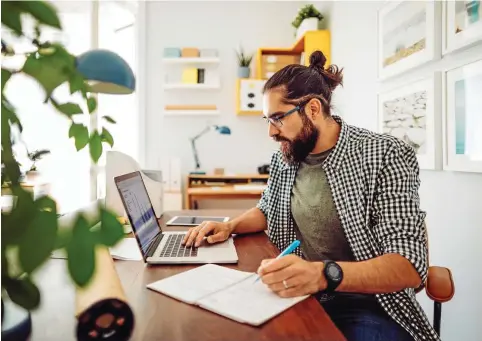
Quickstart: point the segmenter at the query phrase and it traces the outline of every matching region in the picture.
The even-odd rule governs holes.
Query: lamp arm
[[[196,169],[200,169],[200,164],[198,155],[197,150],[195,144],[195,139],[197,138],[192,138],[191,140],[191,144],[194,158],[195,164]]]
[[[199,138],[203,135],[207,133],[211,128],[212,127],[208,126],[204,129],[197,135],[192,138],[193,141]]]

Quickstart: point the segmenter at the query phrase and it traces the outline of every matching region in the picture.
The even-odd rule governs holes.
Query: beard
[[[319,135],[319,130],[314,125],[306,116],[302,116],[303,123],[303,127],[300,133],[295,137],[293,141],[283,137],[276,136],[274,141],[281,142],[280,148],[285,162],[291,165],[302,161],[306,159],[309,154],[314,148],[318,139]]]

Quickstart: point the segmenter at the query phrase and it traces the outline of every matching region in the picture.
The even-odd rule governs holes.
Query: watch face
[[[338,267],[334,264],[329,264],[328,269],[327,267],[327,272],[330,277],[334,280],[340,280],[341,276],[341,273]]]

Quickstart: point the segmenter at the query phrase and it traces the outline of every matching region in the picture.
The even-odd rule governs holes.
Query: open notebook
[[[147,288],[164,294],[187,303],[197,305],[205,309],[242,323],[258,326],[269,320],[299,302],[309,297],[308,295],[294,298],[282,298],[275,294],[260,280],[255,282],[256,277],[254,273],[244,272],[212,264],[207,264],[191,270],[148,284]]]

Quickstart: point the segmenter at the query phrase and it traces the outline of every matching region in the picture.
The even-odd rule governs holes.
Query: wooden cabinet
[[[273,47],[259,48],[257,52],[256,61],[256,78],[261,79],[268,79],[275,72],[287,65],[297,63],[304,65],[309,65],[309,57],[314,51],[319,50],[323,52],[327,59],[326,66],[331,64],[330,48],[331,44],[330,37],[330,32],[327,30],[317,30],[315,31],[308,31],[290,47]]]

